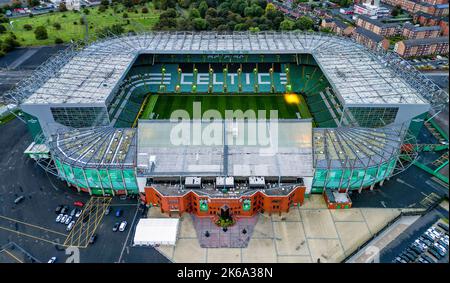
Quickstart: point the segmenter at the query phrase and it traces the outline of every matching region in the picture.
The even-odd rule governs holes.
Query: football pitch
[[[296,119],[300,118],[305,119],[312,117],[304,99],[301,95],[294,94],[290,94],[288,99],[283,95],[272,95],[268,94],[254,95],[219,95],[215,94],[201,95],[178,95],[156,94],[150,94],[147,98],[139,118],[142,119],[170,119],[173,112],[177,110],[186,110],[190,118],[200,118],[198,117],[193,117],[194,105],[201,108],[195,113],[201,113],[202,117],[205,111],[210,110],[217,110],[220,114],[222,118],[225,118],[225,111],[230,110],[234,111],[241,110],[244,112],[248,110],[253,110],[259,119],[258,110],[265,110],[265,118],[270,118],[269,110],[278,110],[278,119]]]

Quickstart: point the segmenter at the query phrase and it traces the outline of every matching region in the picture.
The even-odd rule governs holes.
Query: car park
[[[55,210],[56,215],[57,214],[60,214],[63,207],[62,205],[58,205]]]
[[[75,225],[75,221],[71,221],[68,225],[66,229],[66,231],[70,231],[73,227]]]
[[[72,220],[72,216],[68,216],[65,222],[64,222],[67,226]]]
[[[66,219],[67,221],[68,215],[63,215],[63,216],[60,221],[60,223],[65,223]]]
[[[24,196],[21,196],[17,197],[14,201],[15,204],[18,204],[24,200],[26,198]]]
[[[114,233],[115,232],[118,230],[120,223],[116,222],[113,227],[112,229]]]
[[[120,223],[119,230],[121,232],[125,231],[125,230],[127,226],[127,221],[123,221]]]
[[[49,263],[55,263],[56,261],[56,257],[51,257],[48,262]]]
[[[76,213],[75,216],[76,217],[78,218],[78,216],[79,218],[82,212],[82,209],[80,209],[78,208]]]
[[[57,220],[55,221],[59,223],[64,215],[63,214],[59,214],[56,219]]]

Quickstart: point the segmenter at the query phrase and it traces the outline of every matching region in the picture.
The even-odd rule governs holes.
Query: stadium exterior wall
[[[289,212],[290,206],[303,205],[306,187],[302,186],[298,186],[291,191],[290,194],[283,196],[277,195],[275,196],[267,195],[260,191],[248,196],[242,196],[238,198],[212,198],[208,196],[200,196],[192,190],[181,196],[164,196],[155,187],[145,187],[145,194],[146,202],[154,206],[160,207],[162,213],[168,213],[170,217],[174,213],[180,214],[187,213],[193,213],[200,217],[213,217],[220,213],[221,207],[228,206],[231,214],[241,217],[250,217],[260,212],[265,212],[270,214],[275,213]]]

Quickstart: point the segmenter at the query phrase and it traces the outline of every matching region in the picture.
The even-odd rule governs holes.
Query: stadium
[[[156,32],[111,37],[83,46],[73,46],[52,58],[6,96],[21,107],[34,141],[25,152],[43,168],[66,181],[68,185],[92,195],[139,195],[147,204],[161,207],[161,211],[169,214],[186,212],[209,217],[225,213],[248,217],[258,212],[287,212],[292,205],[301,205],[311,193],[322,193],[332,209],[352,207],[347,191],[370,189],[406,169],[416,157],[415,138],[429,113],[447,103],[449,95],[393,53],[369,50],[350,39],[326,34],[297,32],[238,32],[232,33]]]

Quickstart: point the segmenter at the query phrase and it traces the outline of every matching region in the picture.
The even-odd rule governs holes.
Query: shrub
[[[64,41],[60,38],[56,38],[55,40],[55,44],[62,44],[63,42]]]
[[[36,39],[41,40],[49,39],[48,38],[48,34],[46,28],[43,26],[39,26],[37,27],[36,27],[35,31],[34,31]]]
[[[2,34],[6,32],[6,29],[4,25],[0,25],[0,34]]]
[[[142,13],[147,14],[149,11],[147,7],[143,7],[141,11]]]
[[[123,18],[128,18],[128,14],[127,13],[123,13],[122,17],[123,15]]]
[[[29,24],[25,24],[23,27],[24,29],[28,31],[32,30],[32,26]]]
[[[57,22],[55,22],[54,24],[53,22],[53,26],[56,30],[60,30],[61,28],[61,24]]]

